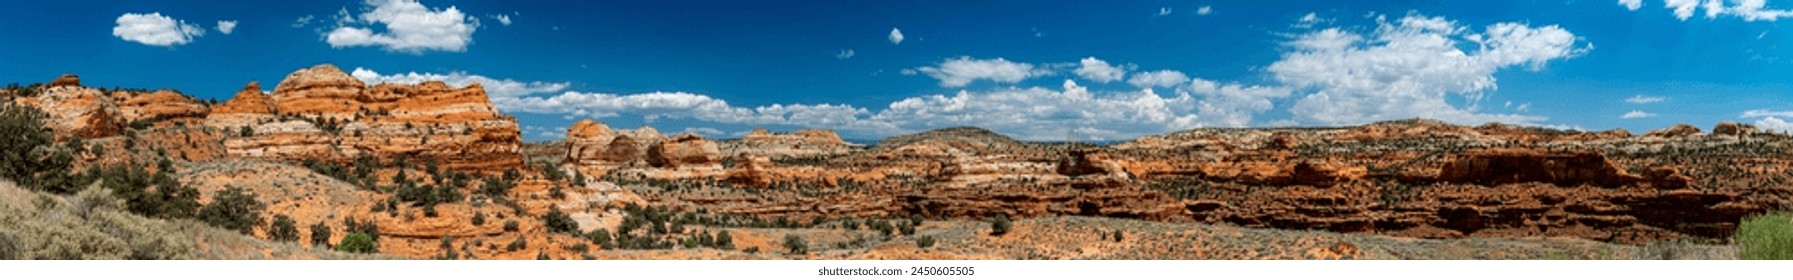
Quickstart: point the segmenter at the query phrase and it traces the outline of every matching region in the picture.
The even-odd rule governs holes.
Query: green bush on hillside
[[[1763,215],[1752,216],[1744,219],[1740,225],[1735,239],[1743,259],[1754,260],[1793,260],[1793,213],[1782,212]]]

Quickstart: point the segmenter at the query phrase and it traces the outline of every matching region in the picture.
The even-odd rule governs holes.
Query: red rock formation
[[[332,65],[324,64],[291,73],[276,86],[272,97],[280,113],[321,116],[340,119],[354,119],[357,114],[370,114],[364,111],[360,104],[368,98],[360,93],[365,86],[362,81],[351,76]]]
[[[118,135],[123,129],[122,114],[115,100],[96,89],[80,86],[78,78],[72,75],[66,75],[52,82],[52,86],[44,88],[37,96],[18,99],[16,102],[21,105],[36,107],[50,116],[44,125],[54,131],[58,140],[71,137],[94,138]]]
[[[47,87],[62,87],[64,86],[81,87],[82,85],[78,76],[74,74],[67,74],[60,76],[51,82]]]
[[[289,159],[313,158],[334,161],[346,161],[364,154],[386,159],[405,154],[420,160],[435,160],[444,167],[457,170],[495,173],[522,166],[520,129],[512,117],[499,114],[489,102],[483,88],[477,84],[457,89],[440,82],[427,82],[417,85],[384,84],[366,87],[359,81],[331,65],[320,65],[292,73],[278,85],[272,97],[271,111],[253,83],[219,111],[212,122],[225,126],[265,121],[264,109],[278,115],[294,115],[305,120],[301,123],[286,122],[259,124],[254,137],[227,140],[226,147],[232,155]],[[259,129],[268,129],[274,132],[264,133]]]
[[[1666,138],[1699,135],[1701,134],[1700,129],[1696,127],[1682,123],[1679,123],[1668,128],[1650,131],[1645,134],[1645,137],[1659,137]]]
[[[693,134],[686,133],[677,135],[658,144],[657,149],[652,149],[649,156],[655,158],[658,167],[677,169],[698,169],[717,170],[721,168],[720,153],[716,143]]]
[[[161,90],[146,94],[137,94],[121,101],[119,107],[123,114],[123,121],[128,123],[141,120],[152,119],[201,118],[205,117],[209,110],[207,105],[184,95],[170,90]]]
[[[1609,187],[1614,187],[1642,181],[1641,177],[1627,173],[1616,166],[1603,155],[1593,152],[1543,152],[1532,150],[1483,150],[1469,153],[1461,159],[1445,164],[1439,179],[1443,181],[1491,185],[1536,182],[1552,183],[1561,186],[1573,186],[1587,184]]]
[[[251,126],[273,120],[276,109],[272,98],[268,95],[263,93],[258,82],[251,81],[229,100],[212,108],[207,117],[206,125],[228,129],[233,129],[245,126]]]

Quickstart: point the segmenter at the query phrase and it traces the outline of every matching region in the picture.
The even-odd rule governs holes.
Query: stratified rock
[[[658,144],[658,148],[651,150],[650,156],[657,158],[658,167],[677,169],[708,169],[715,170],[721,168],[721,158],[719,149],[716,143],[705,139],[694,134],[684,133],[675,136]]]
[[[1755,126],[1747,124],[1741,124],[1729,121],[1723,121],[1716,124],[1713,130],[1713,135],[1748,136],[1759,132]]]
[[[1644,137],[1654,137],[1667,138],[1700,135],[1701,133],[1699,128],[1683,123],[1678,123],[1670,127],[1657,130],[1653,130],[1646,133]]]
[[[209,109],[204,103],[181,94],[170,90],[161,90],[146,94],[137,94],[121,101],[119,107],[123,114],[123,121],[127,123],[143,120],[153,119],[200,118],[206,117]]]
[[[281,130],[293,132],[265,133],[258,131],[250,139],[227,139],[227,147],[233,155],[290,159],[309,158],[343,162],[365,155],[377,158],[391,158],[404,154],[418,160],[433,160],[450,169],[473,172],[497,173],[522,166],[520,129],[512,117],[499,114],[491,104],[482,86],[475,84],[456,89],[438,81],[413,85],[383,84],[369,87],[335,67],[327,64],[293,72],[278,85],[272,97],[272,114],[291,115],[302,119],[318,131]],[[264,121],[265,102],[252,84],[218,112],[213,122],[221,126],[240,125]],[[330,143],[329,152],[318,152],[316,137],[321,137]],[[297,124],[284,123],[282,127]]]
[[[361,103],[364,99],[361,90],[366,86],[362,81],[351,76],[332,65],[324,64],[291,73],[278,83],[272,96],[278,112],[289,114],[312,115],[340,119],[354,119],[358,114],[363,115],[371,114],[375,112],[364,112]]]
[[[274,120],[276,111],[273,99],[268,95],[263,93],[258,82],[251,81],[229,100],[212,108],[205,123],[209,126],[227,129],[234,129],[245,126],[251,126]]]
[[[725,154],[734,155],[745,153],[753,153],[774,158],[810,158],[840,155],[852,152],[860,147],[844,141],[831,130],[809,129],[801,130],[790,133],[778,134],[772,133],[762,128],[757,128],[744,136],[738,141],[730,141],[721,145]]]
[[[1641,181],[1641,177],[1627,173],[1616,166],[1604,156],[1595,152],[1544,152],[1529,150],[1488,150],[1473,152],[1456,161],[1445,164],[1438,179],[1451,182],[1463,182],[1483,184],[1508,184],[1530,182],[1540,182],[1551,183],[1561,186],[1573,186],[1588,184],[1609,187],[1614,187]]]
[[[82,85],[80,79],[78,75],[72,74],[66,74],[61,76],[60,76],[51,82],[47,87],[61,87],[66,86],[81,87]]]
[[[59,141],[70,137],[95,138],[118,135],[123,129],[122,115],[115,100],[97,89],[80,86],[78,78],[72,75],[65,75],[33,97],[20,98],[16,102],[21,105],[36,107],[49,115],[44,125],[53,131]]]

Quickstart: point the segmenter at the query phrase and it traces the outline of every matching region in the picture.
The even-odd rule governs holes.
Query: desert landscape
[[[563,141],[525,142],[516,118],[496,109],[481,83],[457,88],[440,81],[368,84],[331,64],[297,68],[269,90],[251,80],[229,100],[204,100],[172,89],[146,90],[87,85],[75,74],[0,89],[0,158],[0,259],[935,259],[1787,259],[1785,243],[1793,217],[1773,212],[1793,207],[1793,136],[1727,121],[1704,128],[1685,124],[1644,132],[1563,130],[1496,123],[1466,127],[1422,118],[1337,127],[1202,128],[1105,143],[1021,141],[978,127],[946,127],[864,143],[850,143],[826,128],[778,132],[758,129],[734,139],[614,127],[586,118],[567,128]]]

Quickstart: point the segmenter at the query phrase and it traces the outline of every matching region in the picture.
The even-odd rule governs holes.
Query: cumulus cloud
[[[855,50],[849,49],[843,49],[836,55],[837,59],[846,59],[854,57],[856,54]]]
[[[1634,119],[1649,118],[1657,116],[1656,114],[1637,110],[1633,110],[1624,114],[1619,118],[1624,119]]]
[[[1296,119],[1304,122],[1337,125],[1358,124],[1383,120],[1421,117],[1468,124],[1491,122],[1533,124],[1546,119],[1540,116],[1513,114],[1493,114],[1476,112],[1476,105],[1488,91],[1496,88],[1494,72],[1519,65],[1534,70],[1541,69],[1547,62],[1573,57],[1591,50],[1592,46],[1579,44],[1580,38],[1556,25],[1535,27],[1520,23],[1495,23],[1476,33],[1454,21],[1412,14],[1391,22],[1384,16],[1377,17],[1378,27],[1367,35],[1334,27],[1298,35],[1286,44],[1293,49],[1266,68],[1279,82],[1308,92],[1289,109]],[[1451,94],[1461,96],[1468,102],[1467,106],[1453,105],[1446,101]],[[1461,46],[1475,46],[1467,51]]]
[[[925,74],[938,80],[940,85],[944,87],[962,87],[976,80],[985,79],[997,82],[1010,83],[1016,83],[1029,78],[1047,75],[1051,73],[1050,69],[1038,67],[1032,64],[1012,62],[1002,58],[988,59],[976,59],[966,56],[946,60],[935,66],[926,66],[904,70],[905,74],[912,74],[916,73]]]
[[[1624,6],[1631,11],[1635,11],[1639,10],[1642,6],[1642,0],[1618,0],[1618,4]]]
[[[1172,13],[1172,9],[1168,7],[1161,7],[1157,14],[1157,15],[1162,16],[1170,15]]]
[[[516,81],[511,79],[495,79],[480,75],[475,75],[457,71],[446,74],[410,72],[400,74],[384,75],[369,69],[358,67],[351,71],[350,75],[368,84],[392,83],[397,84],[416,84],[428,81],[442,81],[452,86],[462,87],[475,83],[479,84],[493,97],[511,97],[535,94],[559,92],[567,88],[570,83],[562,82],[541,82],[537,81],[525,82]]]
[[[1786,134],[1793,133],[1793,123],[1776,117],[1771,116],[1756,120],[1753,125],[1771,132],[1776,132]]]
[[[112,31],[113,35],[124,40],[152,46],[159,46],[166,47],[186,44],[205,34],[205,28],[198,25],[189,23],[156,13],[143,14],[125,13],[115,19],[116,24]]]
[[[216,30],[223,34],[227,35],[232,34],[237,25],[237,21],[231,20],[222,20],[217,22],[216,26]]]
[[[1782,9],[1767,8],[1766,0],[1732,0],[1728,1],[1720,0],[1665,0],[1664,8],[1670,9],[1676,18],[1684,21],[1694,16],[1696,12],[1703,10],[1706,18],[1713,19],[1723,16],[1733,16],[1748,21],[1775,21],[1781,18],[1793,17],[1793,11]],[[1641,0],[1620,0],[1619,4],[1633,11],[1638,10],[1642,5]]]
[[[358,47],[380,47],[387,51],[417,54],[427,51],[463,52],[472,41],[472,36],[479,26],[478,20],[452,6],[445,9],[428,8],[415,0],[366,0],[365,11],[358,16],[342,18],[344,24],[325,34],[325,41],[335,48]]]
[[[901,43],[905,38],[903,33],[897,28],[893,28],[890,32],[888,36],[889,41],[896,45]]]
[[[1131,65],[1117,66],[1110,65],[1108,62],[1092,57],[1088,57],[1080,60],[1079,67],[1072,71],[1079,76],[1089,80],[1104,83],[1122,80],[1127,71],[1135,67]]]
[[[1127,83],[1142,88],[1151,88],[1155,87],[1162,88],[1177,86],[1189,81],[1190,79],[1187,75],[1181,72],[1172,70],[1160,70],[1156,71],[1142,72],[1134,75]]]
[[[1625,100],[1626,103],[1637,104],[1646,104],[1663,102],[1667,99],[1666,97],[1654,96],[1636,95]]]
[[[1203,15],[1203,16],[1211,14],[1213,11],[1211,6],[1203,6],[1199,8],[1198,9],[1196,13],[1198,15]]]

